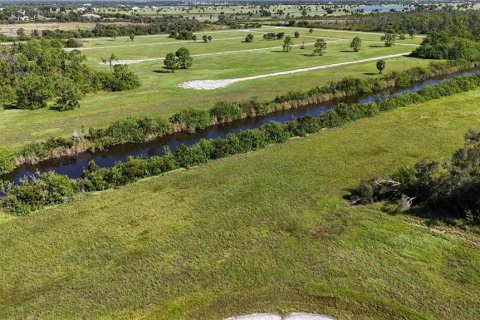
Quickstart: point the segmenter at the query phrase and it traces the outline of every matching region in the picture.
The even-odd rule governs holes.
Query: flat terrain
[[[217,80],[256,76],[260,74],[280,72],[409,52],[421,38],[399,41],[396,46],[387,49],[379,40],[381,34],[324,30],[315,30],[311,35],[306,28],[274,28],[270,27],[253,30],[214,31],[199,33],[197,42],[173,40],[165,35],[138,37],[133,41],[125,37],[87,40],[83,52],[87,55],[89,64],[95,68],[108,70],[108,66],[101,64],[101,58],[108,58],[112,52],[122,60],[137,60],[129,66],[141,78],[142,86],[135,90],[113,93],[103,92],[87,96],[81,103],[80,109],[61,113],[46,109],[34,111],[0,110],[0,146],[18,146],[27,142],[41,140],[54,136],[67,136],[80,127],[104,127],[117,119],[129,116],[156,115],[169,116],[178,111],[189,107],[209,108],[220,100],[239,101],[256,97],[260,99],[270,99],[293,90],[304,90],[346,77],[378,77],[375,61],[322,70],[318,70],[269,78],[245,81],[222,89],[203,91],[182,89],[178,85],[183,82],[194,80]],[[164,69],[162,58],[169,52],[174,52],[182,46],[187,47],[194,58],[193,68],[172,73]],[[386,72],[427,65],[430,61],[404,57],[388,59]],[[295,31],[300,31],[300,38],[293,39],[294,47],[290,53],[282,52],[283,40],[267,41],[261,37],[268,32],[283,32],[292,36]],[[314,40],[324,38],[329,45],[325,56],[312,56]],[[355,35],[364,39],[361,51],[355,53],[348,46]],[[204,33],[213,36],[212,43],[205,43],[200,39]],[[251,44],[242,42],[248,33],[254,34],[255,38]],[[305,49],[298,48],[305,41]],[[150,61],[140,62],[146,59],[155,59]]]
[[[342,197],[363,178],[390,173],[401,165],[413,163],[423,158],[446,158],[461,145],[467,128],[480,128],[480,89],[420,105],[403,108],[303,138],[299,138],[255,152],[215,161],[205,165],[146,180],[114,190],[81,196],[72,203],[44,210],[27,217],[6,219],[0,225],[0,245],[2,252],[0,263],[0,319],[46,318],[161,319],[212,319],[258,312],[312,312],[344,319],[476,319],[480,313],[480,238],[465,231],[443,227],[426,228],[422,221],[403,215],[392,215],[379,211],[377,207],[348,207]]]

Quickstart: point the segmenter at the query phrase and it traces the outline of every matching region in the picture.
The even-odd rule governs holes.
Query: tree
[[[381,37],[381,40],[384,41],[386,47],[390,47],[394,45],[397,37],[395,31],[389,30],[387,30],[385,34]]]
[[[56,109],[60,111],[73,110],[81,106],[79,102],[83,97],[83,96],[79,89],[71,82],[70,82],[63,85],[60,95],[56,101]]]
[[[295,39],[296,38],[299,38],[300,34],[297,30],[294,34]]]
[[[416,31],[416,30],[412,28],[413,29],[410,29],[408,33],[409,33],[410,38],[413,39],[415,37]]]
[[[47,106],[47,101],[53,97],[54,92],[54,78],[47,76],[39,76],[35,74],[31,73],[23,78],[18,85],[16,89],[17,102],[17,108],[24,109],[36,109],[43,108]]]
[[[208,41],[208,36],[207,35],[203,35],[203,39],[204,43],[207,43]]]
[[[309,33],[313,33],[314,30],[313,29],[309,29]]]
[[[352,41],[350,45],[350,48],[354,50],[356,52],[358,52],[360,50],[361,46],[361,40],[358,36],[356,37],[355,37]]]
[[[177,58],[174,53],[168,53],[165,58],[164,61],[164,65],[166,69],[171,70],[172,74],[176,69],[178,69],[179,66]]]
[[[190,68],[192,65],[193,60],[192,57],[191,57],[188,49],[184,47],[182,47],[176,51],[175,55],[177,59],[178,65],[179,68],[186,69]]]
[[[283,49],[284,52],[289,52],[291,50],[292,46],[292,40],[290,36],[286,36],[284,40]]]
[[[382,74],[382,72],[385,68],[386,66],[386,62],[383,60],[379,60],[376,64],[377,69],[379,70],[379,74]]]
[[[323,56],[327,48],[327,44],[325,40],[323,39],[317,39],[315,44],[314,46],[314,50],[313,55],[318,54],[319,56]]]
[[[252,34],[248,34],[245,38],[245,42],[249,43],[253,41],[254,37],[254,35]]]
[[[104,64],[109,63],[110,72],[112,72],[112,68],[113,64],[114,61],[118,61],[118,57],[114,54],[112,53],[110,57],[108,59],[102,58],[101,59]]]
[[[300,45],[300,49],[305,49],[305,43],[303,40],[301,47]]]
[[[197,37],[198,36],[194,35],[193,34],[192,39],[196,44]]]
[[[209,35],[208,38],[208,42],[211,42],[212,40],[212,36]]]
[[[132,42],[133,42],[135,38],[135,34],[130,34],[129,37]]]
[[[20,37],[22,37],[26,36],[26,33],[24,28],[19,28],[17,31],[17,35]]]

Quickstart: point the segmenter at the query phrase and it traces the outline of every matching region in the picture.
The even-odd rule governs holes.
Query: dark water
[[[86,152],[74,157],[65,157],[43,161],[35,165],[25,165],[0,178],[18,183],[19,179],[27,175],[35,175],[40,172],[53,171],[59,174],[67,175],[71,178],[80,178],[83,170],[90,160],[94,160],[99,167],[110,167],[119,161],[126,161],[129,156],[143,157],[163,154],[164,147],[168,145],[173,152],[180,144],[191,145],[203,138],[207,139],[216,137],[223,138],[236,131],[256,128],[271,121],[283,122],[309,115],[313,117],[317,117],[332,108],[336,102],[330,102],[325,104],[308,106],[272,113],[262,117],[250,118],[213,126],[198,131],[192,134],[186,133],[178,133],[170,135],[148,142],[136,144],[127,144],[110,147],[107,151],[92,153]],[[385,97],[417,91],[424,87],[433,85],[450,80],[457,77],[467,75],[480,74],[480,70],[476,69],[427,80],[416,84],[408,88],[386,91],[379,97]],[[353,98],[349,98],[348,102],[368,103],[378,99],[379,95],[361,95]]]

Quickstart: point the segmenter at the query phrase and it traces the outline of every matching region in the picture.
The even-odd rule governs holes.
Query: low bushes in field
[[[269,144],[285,142],[291,137],[304,135],[317,132],[324,128],[337,127],[358,119],[374,116],[380,112],[430,100],[480,87],[480,74],[454,79],[448,82],[425,88],[416,93],[395,96],[373,103],[348,105],[343,102],[316,118],[309,116],[283,123],[273,122],[263,125],[257,129],[239,131],[229,135],[225,138],[203,139],[191,146],[182,145],[173,152],[166,148],[164,155],[147,158],[131,158],[125,162],[119,162],[110,168],[99,168],[93,161],[85,168],[82,178],[73,180],[53,173],[41,174],[38,178],[26,179],[14,186],[7,182],[1,182],[4,195],[0,200],[0,207],[13,214],[23,215],[47,205],[61,203],[70,200],[75,192],[103,190],[133,182],[139,179],[160,174],[179,168],[187,168],[208,162],[210,160],[261,149]],[[358,203],[367,203],[388,198],[395,199],[404,193],[397,191],[395,184],[389,181],[408,181],[404,185],[414,191],[432,181],[441,193],[431,195],[436,197],[440,194],[441,198],[425,198],[433,205],[444,205],[454,197],[455,201],[466,201],[460,208],[471,219],[478,219],[480,198],[473,197],[474,201],[467,200],[471,192],[477,194],[480,186],[473,184],[478,182],[480,143],[480,133],[471,132],[467,136],[465,148],[457,152],[452,161],[453,167],[449,165],[440,166],[434,162],[403,171],[397,178],[379,180],[375,179],[364,182],[351,196]],[[102,132],[91,132],[97,139],[108,137],[112,139],[137,139],[141,140],[150,135],[168,132],[168,124],[162,120],[151,119],[147,121],[130,119],[129,121],[118,122],[112,127]],[[192,126],[207,124],[208,113],[199,114],[191,110],[182,114],[177,120],[187,121]],[[216,112],[216,117],[225,117],[238,112],[239,105],[219,105]],[[409,202],[412,196],[417,196],[412,192],[403,201]],[[64,141],[51,141],[55,145],[63,145]],[[454,189],[455,193],[444,193]]]
[[[480,225],[480,131],[471,130],[465,135],[464,146],[454,153],[450,161],[444,161],[436,160],[419,162],[412,166],[402,168],[387,178],[375,177],[362,181],[358,187],[351,192],[350,198],[353,204],[367,204],[379,201],[387,201],[397,204],[397,211],[407,211],[413,209],[422,209],[423,214],[428,213],[431,218],[449,220],[459,218],[471,225]]]

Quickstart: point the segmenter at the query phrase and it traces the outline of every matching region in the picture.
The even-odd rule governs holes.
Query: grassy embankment
[[[237,314],[265,311],[309,311],[332,315],[343,319],[475,319],[480,313],[480,240],[477,235],[442,227],[426,228],[422,222],[405,215],[392,216],[373,207],[348,207],[342,197],[363,178],[390,173],[401,165],[413,163],[423,158],[446,158],[462,144],[463,135],[468,128],[480,128],[480,90],[400,109],[330,130],[247,154],[210,162],[206,165],[146,180],[114,190],[81,196],[72,203],[44,210],[27,217],[6,219],[0,226],[0,245],[3,249],[0,265],[0,318],[81,318],[214,319]]]

